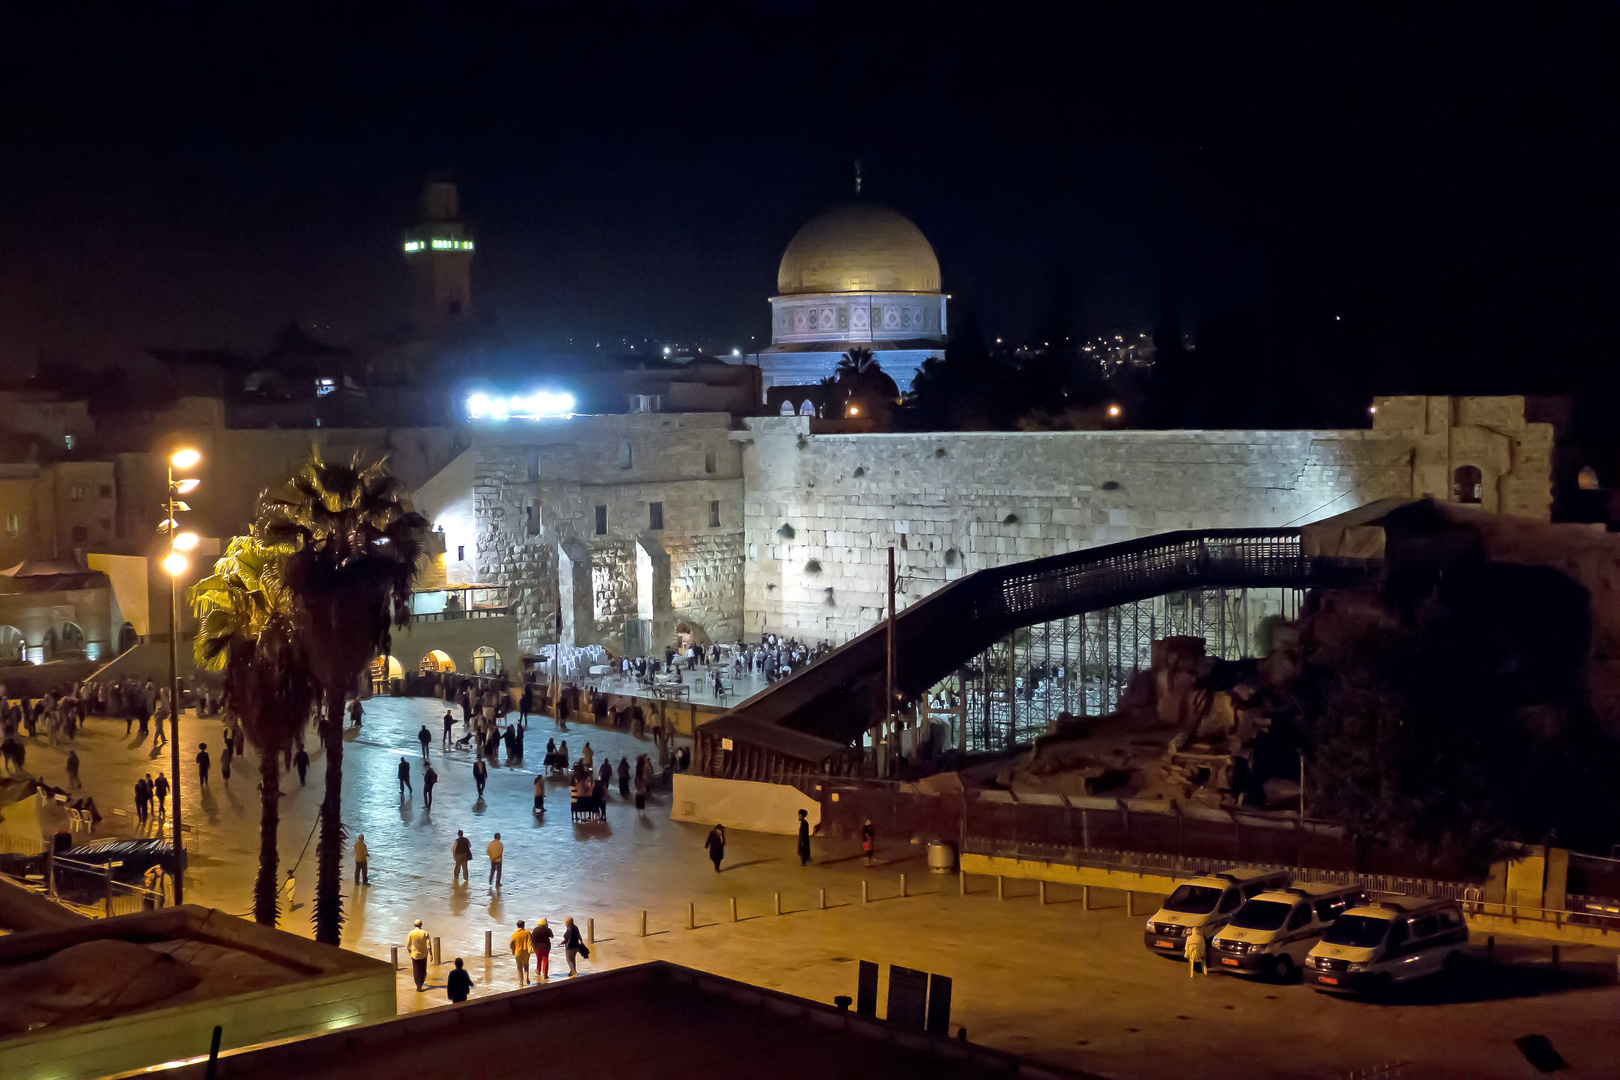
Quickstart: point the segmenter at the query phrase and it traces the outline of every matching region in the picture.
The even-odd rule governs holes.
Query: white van
[[[1302,968],[1307,956],[1326,930],[1343,913],[1366,902],[1360,886],[1314,882],[1260,893],[1240,907],[1228,924],[1215,934],[1210,944],[1209,965],[1212,970],[1265,975],[1285,981]]]
[[[1161,908],[1146,924],[1144,942],[1149,951],[1178,958],[1183,957],[1187,935],[1195,930],[1208,939],[1225,926],[1244,901],[1262,892],[1287,886],[1290,880],[1287,872],[1254,868],[1235,868],[1187,881],[1178,886]]]
[[[1468,943],[1468,930],[1462,910],[1455,901],[1418,897],[1394,897],[1350,909],[1328,929],[1306,959],[1305,975],[1319,990],[1331,992],[1376,992],[1442,971],[1466,965],[1472,958]]]

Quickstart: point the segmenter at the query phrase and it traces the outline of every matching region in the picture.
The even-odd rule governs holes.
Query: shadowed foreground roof
[[[398,1019],[221,1055],[218,1080],[363,1080],[379,1077],[453,1076],[460,1080],[528,1080],[535,1077],[775,1078],[779,1080],[925,1076],[939,1080],[987,1077],[1073,1077],[1080,1074],[1041,1067],[1006,1054],[947,1039],[891,1030],[887,1024],[815,1002],[662,962],[654,962],[405,1015]],[[206,1060],[134,1074],[158,1080],[203,1080]]]

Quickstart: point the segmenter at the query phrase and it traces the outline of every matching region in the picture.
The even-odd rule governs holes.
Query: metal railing
[[[1382,572],[1382,561],[1329,559],[1305,556],[1298,528],[1172,532],[978,571],[936,590],[896,615],[896,691],[915,699],[973,657],[1016,630],[1156,596],[1196,589],[1343,587],[1374,581]],[[744,701],[733,713],[805,731],[846,744],[853,744],[876,721],[871,709],[881,707],[887,649],[884,623],[879,623],[806,669]]]

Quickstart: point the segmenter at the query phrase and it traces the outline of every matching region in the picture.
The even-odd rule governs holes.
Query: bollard
[[[485,943],[484,954],[487,959],[493,956],[492,946],[493,940],[492,931],[486,929],[485,936]]]
[[[997,900],[1005,900],[1005,878],[998,875],[996,880],[997,882]]]
[[[774,908],[774,914],[778,916],[782,914],[781,896],[780,892],[775,892],[773,895],[774,900],[773,904]]]
[[[738,921],[737,905],[737,901],[735,897],[731,897],[729,900],[731,920],[734,923]]]
[[[391,963],[396,973],[399,969],[398,956],[398,946],[392,946],[390,950],[391,954]]]
[[[965,871],[959,871],[959,895],[963,896],[967,895],[967,876]]]
[[[442,964],[441,953],[441,939],[436,935],[433,940],[433,962],[436,966]]]
[[[1038,902],[1040,906],[1044,906],[1048,903],[1047,896],[1047,881],[1041,880],[1038,884],[1038,894],[1039,898]]]
[[[594,918],[587,918],[587,945],[595,945],[594,928]]]
[[[826,910],[826,892],[825,888],[818,889],[818,910]],[[1617,967],[1620,967],[1620,960],[1617,960]]]
[[[640,936],[644,938],[647,936],[647,913],[644,908],[640,913]]]
[[[688,921],[688,929],[692,930],[696,928],[695,917],[695,902],[689,902]]]
[[[869,901],[869,889],[868,882],[864,879],[861,880],[861,900],[862,904],[867,904]]]
[[[900,895],[903,899],[908,895],[907,888],[906,875],[903,873],[899,875],[900,881]]]
[[[1082,885],[1082,911],[1091,911],[1091,895],[1090,890],[1091,886],[1087,885]]]

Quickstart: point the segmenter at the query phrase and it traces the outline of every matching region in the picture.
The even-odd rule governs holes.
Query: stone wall
[[[661,637],[682,623],[719,641],[741,634],[743,522],[741,447],[730,439],[730,414],[664,414],[652,413],[580,417],[475,428],[472,449],[476,548],[475,575],[484,582],[509,586],[521,651],[531,656],[552,640],[559,601],[558,544],[588,562],[588,575],[576,572],[574,593],[588,580],[588,596],[576,596],[567,636],[572,644],[601,643],[617,649],[624,646],[625,623],[649,612]],[[638,550],[659,563],[659,572],[638,574]],[[660,595],[643,598],[641,577],[653,583]],[[604,508],[603,531],[598,532],[597,507]],[[660,527],[654,528],[653,505],[659,506]]]
[[[750,418],[743,441],[746,493],[745,634],[775,632],[840,642],[880,620],[886,601],[887,549],[896,548],[897,602],[901,607],[961,575],[986,567],[1174,530],[1297,526],[1380,498],[1421,496],[1465,457],[1486,469],[1491,508],[1546,520],[1550,506],[1550,427],[1524,424],[1522,399],[1381,399],[1374,429],[1334,431],[1132,431],[1027,433],[815,434],[809,417]]]

